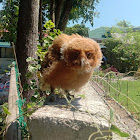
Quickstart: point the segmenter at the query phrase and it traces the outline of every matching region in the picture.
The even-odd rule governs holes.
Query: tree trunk
[[[35,53],[37,49],[38,30],[38,26],[39,8],[39,0],[20,0],[19,16],[17,34],[16,51],[18,63],[19,69],[20,74],[21,72],[21,81],[22,85],[29,83],[31,79],[27,79],[24,75],[28,73],[28,69],[29,63],[26,62],[26,59],[29,57],[37,58],[37,55],[36,57]],[[23,97],[29,100],[31,95],[33,94],[33,91],[29,91],[25,92],[24,90],[23,95]],[[36,75],[35,77],[34,75],[33,79],[37,79]]]
[[[40,0],[40,4],[39,8],[40,6],[39,11],[39,35],[40,45],[43,46],[42,37],[43,37],[42,30],[42,10],[43,0]]]
[[[60,19],[62,12],[64,1],[65,0],[57,0],[55,11],[55,27],[58,28],[58,25],[60,21]]]
[[[58,27],[58,29],[61,29],[59,30],[64,31],[65,28],[68,21],[69,16],[72,9],[72,6],[73,0],[66,0],[64,6],[62,7],[64,7],[62,12]]]
[[[50,13],[51,17],[50,17],[53,23],[55,24],[55,0],[51,0],[50,5]]]

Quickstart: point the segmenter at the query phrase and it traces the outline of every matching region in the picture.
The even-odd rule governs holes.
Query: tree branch
[[[55,23],[55,0],[51,0],[50,3],[50,17],[53,23]]]
[[[62,32],[65,28],[68,21],[69,16],[72,9],[72,6],[73,0],[66,0],[66,2],[65,2],[63,10],[61,16],[60,21],[58,27]]]
[[[57,2],[55,12],[55,23],[57,29],[58,27],[58,26],[62,12],[64,1],[65,0],[57,0]]]

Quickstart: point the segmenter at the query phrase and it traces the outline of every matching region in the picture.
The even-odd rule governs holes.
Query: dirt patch
[[[124,77],[120,80],[123,80],[134,81],[136,80],[135,77],[131,76],[126,76],[128,77]]]

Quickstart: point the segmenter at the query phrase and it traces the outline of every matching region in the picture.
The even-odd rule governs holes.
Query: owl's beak
[[[85,65],[85,61],[86,62],[85,58],[82,57],[81,60],[81,67],[82,69]]]

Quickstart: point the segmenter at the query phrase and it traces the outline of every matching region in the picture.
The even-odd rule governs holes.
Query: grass
[[[111,82],[111,83],[110,89],[108,85],[108,90],[111,96],[121,104],[129,111],[139,120],[140,120],[140,106],[139,108],[140,102],[140,80],[134,81],[126,81],[128,80],[125,81],[119,80],[115,82]],[[130,99],[132,99],[135,103],[134,104]],[[111,86],[112,86],[116,89],[113,89]],[[114,90],[117,89],[118,91]],[[129,99],[127,97],[131,98]],[[137,104],[138,104],[137,106],[136,104]]]
[[[140,80],[129,81],[127,80],[119,80],[124,77],[122,76],[124,75],[116,75],[113,73],[106,73],[99,71],[101,72],[94,72],[93,79],[100,84],[105,88],[109,96],[110,95],[112,97],[128,110],[134,117],[140,121]],[[97,79],[97,75],[99,76]],[[109,85],[108,83],[110,83],[110,87]],[[132,100],[134,101],[131,101]]]

